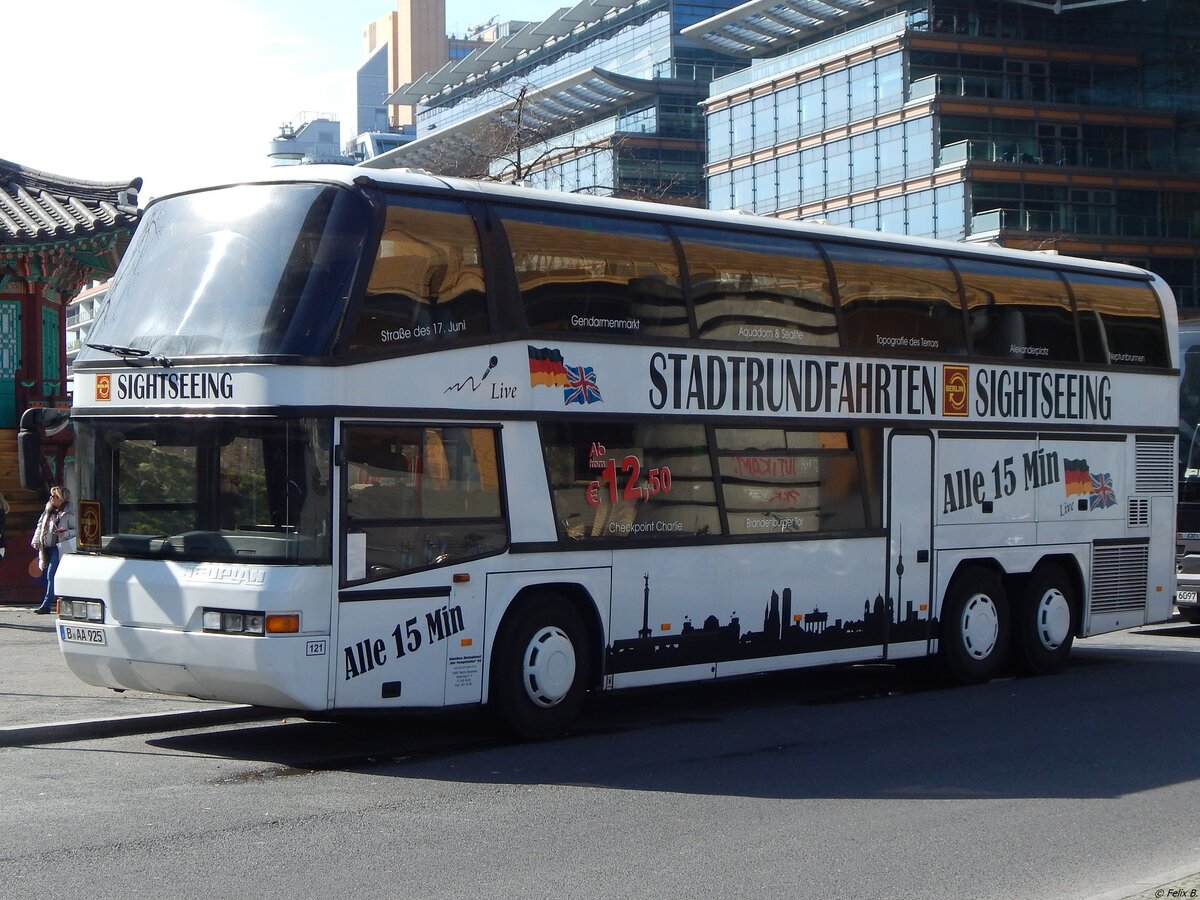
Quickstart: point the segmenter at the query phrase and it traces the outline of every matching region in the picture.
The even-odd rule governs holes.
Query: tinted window
[[[1178,444],[1181,464],[1189,468],[1196,468],[1195,446],[1197,442],[1197,427],[1200,423],[1200,326],[1195,322],[1183,322],[1179,330],[1180,360],[1180,415]]]
[[[88,337],[89,344],[128,347],[170,357],[271,354],[310,355],[326,354],[345,307],[371,226],[369,206],[349,189],[307,184],[237,186],[170,197],[147,208]],[[111,352],[84,347],[79,358],[112,360]]]
[[[812,243],[776,235],[758,235],[685,227],[675,229],[684,247],[700,338],[745,343],[769,342],[798,346],[837,346],[837,329],[826,266]]]
[[[835,271],[847,348],[950,354],[966,354],[965,334],[957,283],[947,263],[942,258],[871,248],[826,244]]]
[[[327,563],[330,556],[329,422],[316,419],[258,418],[188,417],[184,418],[155,417],[143,420],[99,419],[75,423],[80,501],[92,501],[99,539],[81,548],[113,555],[170,559],[180,562],[214,561],[301,564]]]
[[[860,469],[849,431],[806,431],[770,428],[717,429],[717,435],[722,492],[731,533],[761,535],[861,530],[868,525]]]
[[[977,260],[955,260],[963,280],[974,353],[985,356],[1048,361],[1078,361],[1078,352],[1073,313],[1065,284],[1055,272]]]
[[[346,427],[343,438],[346,456],[346,573],[348,581],[370,580],[492,554],[506,547],[507,533],[501,507],[497,450],[494,430],[486,428],[362,425]]]
[[[542,424],[541,431],[560,539],[574,542],[607,539],[661,540],[721,532],[705,432],[702,426],[665,423],[620,424],[579,422]]]
[[[1110,362],[1116,365],[1149,366],[1164,367],[1168,365],[1166,335],[1157,298],[1148,284],[1095,275],[1071,273],[1067,277],[1074,293],[1079,317],[1085,362]]]
[[[501,212],[511,249],[527,323],[536,330],[567,332],[574,334],[614,334],[628,336],[688,336],[689,326],[680,288],[678,256],[662,227],[634,220],[614,221],[585,215],[512,208]]]
[[[350,347],[352,353],[366,353],[384,350],[402,351],[416,344],[476,336],[487,332],[487,315],[479,243],[475,227],[462,204],[448,200],[390,199],[384,229]]]

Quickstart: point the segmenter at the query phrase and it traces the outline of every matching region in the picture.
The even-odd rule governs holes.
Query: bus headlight
[[[58,615],[59,619],[103,623],[105,619],[103,602],[98,600],[90,600],[61,597],[58,602]]]
[[[261,636],[267,634],[294,634],[300,632],[300,616],[299,612],[275,613],[253,612],[203,608],[202,628],[207,633],[241,634]]]
[[[213,609],[204,608],[203,613],[203,628],[204,632],[235,634],[263,635],[265,614],[261,612],[248,612]]]

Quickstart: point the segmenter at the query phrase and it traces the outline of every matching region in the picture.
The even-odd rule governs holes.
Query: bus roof
[[[327,165],[283,166],[234,184],[304,182],[403,187],[425,193],[452,193],[461,196],[532,204],[565,210],[585,210],[679,222],[781,232],[820,240],[872,245],[901,250],[919,249],[962,258],[997,261],[1004,260],[1055,269],[1093,270],[1114,276],[1159,281],[1153,273],[1136,266],[1045,252],[1021,250],[995,246],[898,235],[836,226],[810,221],[790,220],[733,211],[721,212],[667,204],[560,192],[509,184],[434,175],[423,170],[363,168],[355,166]],[[204,190],[233,185],[225,184],[194,189]],[[159,197],[151,205],[168,197]]]

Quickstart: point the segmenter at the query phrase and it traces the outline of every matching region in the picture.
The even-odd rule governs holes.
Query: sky
[[[198,4],[171,0],[28,0],[4,4],[5,69],[10,75],[0,108],[0,158],[50,173],[86,180],[127,182],[142,177],[141,201],[190,187],[260,175],[272,165],[266,153],[281,124],[300,124],[301,113],[327,113],[341,120],[343,144],[355,129],[355,72],[365,59],[362,34],[369,23],[396,8],[395,0],[206,0]],[[458,34],[493,17],[541,20],[572,0],[447,0],[447,31]]]

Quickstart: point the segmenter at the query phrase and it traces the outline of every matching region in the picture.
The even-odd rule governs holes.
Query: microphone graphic
[[[492,355],[489,360],[488,366],[477,383],[474,376],[469,376],[463,381],[451,385],[445,389],[444,393],[448,393],[453,390],[454,391],[460,392],[470,384],[472,392],[477,391],[483,384],[492,370],[498,365],[498,357]]]

